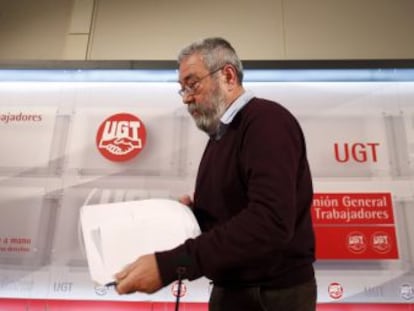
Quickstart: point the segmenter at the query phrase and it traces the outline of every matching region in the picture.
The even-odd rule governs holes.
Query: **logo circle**
[[[400,294],[401,298],[405,299],[406,300],[410,300],[414,298],[414,288],[410,285],[412,284],[402,284],[400,288]]]
[[[174,282],[171,288],[172,295],[176,297],[179,295],[180,298],[184,296],[186,296],[185,295],[187,291],[187,286],[182,281],[180,288],[180,292],[179,294],[178,292],[179,282],[177,281],[175,282]]]
[[[373,250],[380,254],[385,254],[390,252],[392,248],[391,240],[389,235],[385,232],[377,231],[378,232],[374,232],[371,236],[371,243]]]
[[[334,283],[329,284],[328,288],[328,292],[329,296],[333,299],[338,299],[342,297],[344,291],[342,285],[338,283],[334,282]]]
[[[355,254],[361,254],[366,251],[367,247],[366,237],[365,236],[362,232],[355,231],[348,233],[347,240],[347,249],[351,252]]]
[[[137,116],[127,113],[119,113],[109,117],[102,122],[98,129],[96,137],[96,145],[100,153],[108,160],[116,162],[122,162],[130,160],[138,155],[143,149],[146,143],[146,129],[142,121]]]

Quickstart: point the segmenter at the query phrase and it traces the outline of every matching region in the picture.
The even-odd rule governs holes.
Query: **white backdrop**
[[[119,297],[112,289],[96,288],[89,278],[85,254],[79,242],[79,209],[84,203],[112,202],[151,198],[175,198],[181,194],[192,193],[197,166],[207,138],[194,125],[177,93],[178,84],[167,82],[0,82],[0,134],[2,145],[0,156],[0,296],[18,298],[45,298],[174,301],[172,285],[151,296],[142,294]],[[372,255],[341,257],[317,260],[318,302],[414,302],[414,249],[414,163],[414,82],[249,82],[244,85],[258,96],[278,101],[296,115],[304,130],[316,193],[341,194],[387,193],[392,197],[391,209],[395,222],[386,226],[395,234],[395,240],[389,240],[397,254],[393,256],[376,257]],[[146,145],[136,157],[126,162],[112,162],[101,155],[96,144],[97,130],[104,120],[119,113],[126,113],[138,116],[147,129]],[[182,301],[207,302],[210,286],[207,279],[186,283],[186,291]],[[319,249],[327,249],[336,243],[346,251],[345,241],[320,239]],[[386,225],[362,222],[357,227],[380,229]],[[340,227],[346,231],[349,227],[338,225],[327,226],[333,232]]]

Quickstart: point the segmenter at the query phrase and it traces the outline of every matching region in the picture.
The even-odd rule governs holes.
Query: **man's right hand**
[[[193,202],[192,198],[188,195],[183,195],[185,196],[181,196],[178,200],[180,203],[185,205],[191,208],[192,210],[193,206]]]

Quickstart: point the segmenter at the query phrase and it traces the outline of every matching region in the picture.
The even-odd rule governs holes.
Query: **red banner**
[[[395,259],[399,258],[394,221],[392,202],[390,193],[316,193],[313,200],[312,215],[317,242],[316,255],[317,259],[357,259],[372,260]]]

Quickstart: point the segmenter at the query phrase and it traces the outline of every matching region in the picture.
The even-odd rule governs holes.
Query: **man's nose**
[[[182,97],[182,100],[184,104],[190,104],[194,102],[193,94],[184,93]]]

